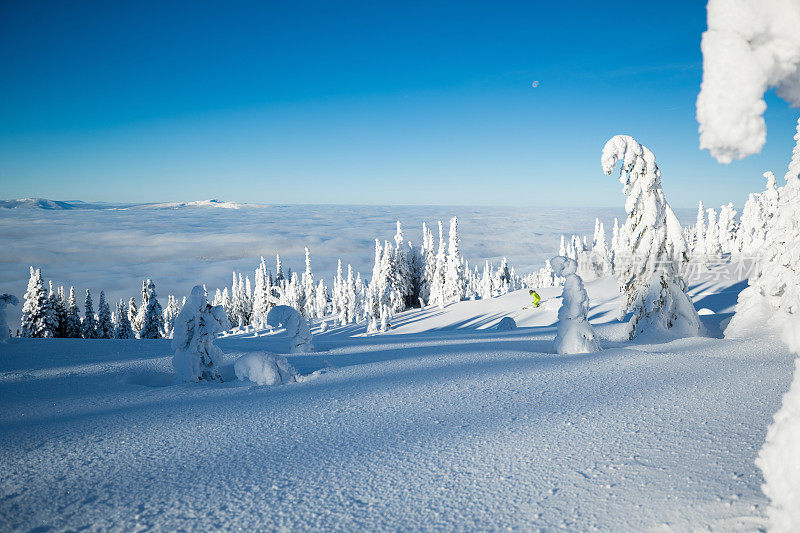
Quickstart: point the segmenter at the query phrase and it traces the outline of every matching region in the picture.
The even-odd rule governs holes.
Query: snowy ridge
[[[145,209],[145,210],[199,208],[239,209],[244,208],[267,207],[267,205],[257,204],[245,204],[215,199],[185,202],[135,203],[114,203],[98,202],[94,203],[78,201],[59,201],[40,198],[24,198],[22,199],[0,200],[0,208],[19,209],[64,210],[73,210],[77,209],[92,210],[132,210]]]

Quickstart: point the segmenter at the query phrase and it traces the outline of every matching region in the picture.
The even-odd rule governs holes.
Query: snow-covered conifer
[[[128,310],[123,299],[120,299],[116,308],[117,323],[115,329],[115,338],[120,339],[131,339],[135,337],[129,318]]]
[[[223,352],[213,344],[217,335],[230,327],[224,309],[220,306],[212,306],[208,304],[203,286],[195,285],[175,321],[172,344],[174,352],[173,361],[176,381],[221,381],[218,369],[219,360]]]
[[[459,251],[459,239],[457,234],[458,226],[458,222],[457,217],[453,217],[450,222],[449,239],[444,282],[444,299],[445,303],[449,303],[461,301],[464,296],[464,275],[461,258]]]
[[[180,312],[181,306],[177,299],[171,293],[168,297],[167,305],[164,309],[163,314],[163,338],[173,338],[174,326],[175,320]]]
[[[112,321],[111,312],[105,297],[104,291],[101,291],[98,304],[97,325],[96,324],[97,338],[104,339],[110,339],[114,338],[114,327]]]
[[[93,307],[93,302],[89,289],[86,290],[84,314],[82,322],[82,336],[86,339],[94,339],[98,338],[97,322]]]
[[[625,207],[628,217],[620,230],[621,252],[624,246],[626,258],[625,265],[617,269],[617,276],[626,298],[626,310],[632,313],[628,332],[629,339],[650,328],[682,337],[699,335],[701,328],[699,318],[686,292],[687,285],[679,273],[680,261],[685,260],[685,254],[680,258],[674,256],[674,250],[682,248],[675,243],[683,240],[680,224],[669,223],[671,218],[676,218],[664,197],[661,185],[661,175],[652,152],[629,136],[619,135],[609,140],[604,147],[601,161],[604,172],[610,175],[619,161],[621,165],[619,182],[623,184],[623,194],[629,194]]]
[[[392,275],[394,288],[403,302],[398,311],[401,311],[417,303],[414,298],[414,283],[409,258],[409,254],[404,243],[404,237],[400,220],[396,221],[396,233],[394,237],[395,242]]]
[[[564,286],[562,292],[562,305],[557,314],[559,319],[555,341],[555,351],[560,354],[572,354],[587,353],[598,351],[600,347],[593,330],[587,318],[589,309],[589,299],[581,278],[577,274],[577,262],[573,259],[561,256],[551,258],[550,263],[556,274],[565,278]]]
[[[292,353],[303,353],[313,351],[312,336],[307,320],[294,308],[284,305],[280,305],[272,308],[269,313],[267,319],[267,324],[275,328],[283,326],[289,339],[289,351]]]
[[[424,266],[420,286],[420,292],[419,297],[426,305],[430,303],[431,295],[431,288],[435,277],[437,262],[437,256],[434,244],[433,234],[429,227],[423,222],[423,246]]]
[[[323,317],[327,314],[328,300],[328,289],[323,280],[320,280],[316,287],[314,297],[314,316],[319,317]]]
[[[54,332],[53,318],[50,308],[50,303],[47,291],[44,288],[40,269],[30,268],[30,277],[24,299],[22,310],[21,326],[20,330],[23,337],[41,338],[54,337]]]
[[[80,315],[75,295],[74,287],[70,287],[69,296],[66,303],[66,312],[64,330],[64,337],[69,338],[82,338],[82,329]]]
[[[145,281],[142,301],[142,305],[138,312],[138,321],[142,326],[139,332],[139,338],[144,339],[154,339],[161,338],[163,327],[163,311],[162,307],[158,301],[154,282],[149,278]]]
[[[128,303],[128,318],[134,333],[134,338],[137,338],[141,329],[140,325],[138,321],[138,308],[136,303],[135,298],[131,297]]]
[[[301,314],[308,318],[315,318],[316,301],[315,294],[316,288],[314,282],[313,274],[311,268],[311,261],[309,248],[305,247],[305,271],[302,276],[302,288],[301,292],[302,296],[301,301]]]

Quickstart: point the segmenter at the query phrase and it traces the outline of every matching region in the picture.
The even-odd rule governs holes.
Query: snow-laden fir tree
[[[732,203],[721,206],[718,222],[718,237],[722,254],[729,254],[733,253],[736,247],[738,229],[738,224],[736,219],[737,213]]]
[[[319,317],[325,317],[327,313],[328,303],[328,299],[329,299],[327,286],[325,284],[324,280],[320,280],[315,289],[314,302],[315,302],[314,309],[314,316]]]
[[[138,308],[134,297],[129,298],[127,313],[128,311],[128,318],[134,333],[134,338],[138,338],[141,327],[138,321],[138,315],[139,317]]]
[[[135,336],[130,322],[127,308],[123,299],[120,299],[116,308],[117,323],[115,329],[115,338],[120,339],[130,339],[135,338]]]
[[[57,305],[55,311],[58,327],[57,336],[63,338],[67,337],[67,314],[68,306],[64,286],[59,286],[57,293]]]
[[[34,269],[31,265],[29,281],[23,302],[20,333],[21,337],[44,338],[54,337],[54,331],[53,316],[50,310],[50,303],[47,292],[44,288],[40,269]]]
[[[12,305],[16,306],[19,302],[16,296],[6,293],[0,294],[0,343],[4,343],[11,335],[11,330],[6,314],[7,305]]]
[[[716,258],[721,256],[722,252],[722,248],[720,244],[719,226],[717,220],[717,213],[715,209],[709,208],[707,211],[707,221],[704,252],[704,256],[711,258]]]
[[[148,278],[144,284],[144,289],[142,295],[142,304],[138,312],[138,320],[141,325],[141,329],[139,332],[139,338],[144,339],[154,339],[161,338],[163,327],[163,311],[162,307],[158,301],[154,282]]]
[[[256,269],[254,277],[253,309],[251,319],[251,323],[254,327],[259,328],[263,327],[266,323],[266,316],[271,306],[269,294],[270,289],[266,267],[263,257],[261,257],[261,261]],[[215,304],[221,304],[221,294],[217,303],[215,295]]]
[[[67,338],[82,338],[82,328],[80,316],[80,312],[77,305],[77,301],[75,295],[74,287],[71,286],[66,304],[66,311],[64,331],[64,336]]]
[[[300,308],[299,310],[306,318],[314,318],[316,305],[315,298],[315,287],[313,275],[311,268],[310,250],[306,246],[305,251],[305,271],[302,275],[301,282],[302,287],[301,292]]]
[[[703,202],[699,200],[697,215],[693,233],[694,238],[693,245],[693,257],[697,259],[701,259],[705,257],[706,253],[706,240],[705,209]]]
[[[112,322],[112,318],[110,309],[105,297],[104,291],[101,291],[98,304],[97,325],[96,324],[97,338],[104,339],[110,339],[114,338],[114,326]]]
[[[611,253],[608,247],[603,223],[596,218],[595,223],[595,227],[591,252],[594,274],[599,277],[603,277],[611,273]]]
[[[402,306],[398,306],[397,312],[401,311],[416,304],[416,300],[414,297],[414,284],[411,267],[409,259],[409,254],[404,242],[404,235],[402,229],[401,223],[398,219],[396,222],[396,233],[394,237],[395,244],[394,251],[392,279],[394,287],[400,297],[403,301]]]
[[[450,222],[448,249],[445,272],[444,287],[444,299],[445,303],[460,302],[464,296],[465,282],[462,264],[462,259],[459,252],[458,221],[457,217],[453,217]]]
[[[800,177],[800,121],[798,121],[798,131],[794,138],[797,142],[789,168],[786,174],[786,184],[778,189],[778,204],[759,255],[759,267],[749,279],[749,286],[740,293],[736,307],[735,314],[725,330],[725,337],[742,337],[766,327],[792,323],[792,319],[800,315]]]
[[[437,256],[434,244],[433,233],[424,221],[422,230],[423,240],[422,254],[423,258],[423,268],[420,283],[419,295],[420,303],[426,305],[430,303],[431,297],[431,288],[435,276],[437,263]]]
[[[197,284],[192,290],[185,304],[176,318],[173,334],[172,347],[175,352],[173,359],[176,381],[198,382],[203,381],[221,381],[218,369],[222,351],[213,344],[217,335],[230,327],[224,309],[220,306],[212,306],[208,304],[203,287]]]
[[[676,242],[683,240],[683,233],[675,228],[677,219],[665,200],[661,184],[661,174],[652,152],[630,136],[618,135],[609,140],[604,147],[601,160],[603,171],[610,175],[618,163],[621,163],[619,182],[623,184],[623,193],[628,195],[625,206],[627,217],[619,232],[620,252],[625,254],[624,264],[617,268],[617,277],[625,297],[625,311],[632,313],[627,334],[631,339],[645,331],[651,330],[676,336],[695,336],[701,332],[700,320],[686,292],[687,285],[679,273],[680,264],[687,259],[684,252],[680,257],[673,257],[674,250],[682,248]]]
[[[92,297],[89,288],[86,292],[84,311],[84,316],[82,322],[82,336],[86,339],[94,339],[98,338],[97,322],[94,310]]]
[[[175,320],[180,312],[181,305],[174,296],[170,294],[168,297],[167,305],[163,312],[163,332],[162,336],[165,338],[173,338],[173,333]]]
[[[53,325],[53,336],[57,338],[64,338],[65,316],[65,310],[63,306],[57,290],[55,290],[52,280],[49,280],[49,287],[48,295],[49,305],[49,311],[51,315],[51,321]]]
[[[446,244],[444,240],[443,227],[441,221],[438,221],[439,244],[435,259],[436,259],[433,278],[430,284],[430,297],[429,305],[438,305],[442,308],[445,304],[445,298],[444,289],[445,279],[446,261],[447,257],[446,252]]]
[[[766,184],[765,190],[759,194],[751,194],[743,209],[741,220],[741,251],[743,256],[747,258],[758,257],[763,247],[767,233],[773,224],[778,204],[777,182],[773,173],[769,171],[764,173]]]
[[[554,344],[556,353],[563,354],[573,354],[588,353],[598,351],[600,347],[593,330],[588,320],[589,299],[581,278],[577,274],[577,262],[573,259],[561,256],[556,256],[549,261],[557,275],[565,278],[562,294],[562,305],[558,312],[558,320],[557,333]]]

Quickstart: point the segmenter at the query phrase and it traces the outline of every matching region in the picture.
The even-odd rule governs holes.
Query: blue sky
[[[701,77],[700,35],[705,28],[705,3],[678,0],[670,2],[224,2],[2,2],[0,8],[0,197],[32,196],[93,201],[173,201],[209,198],[266,203],[479,204],[615,206],[624,201],[616,180],[601,173],[599,159],[603,143],[616,133],[628,133],[653,150],[661,167],[667,199],[676,207],[733,202],[741,206],[749,192],[763,189],[763,170],[782,175],[791,154],[797,112],[770,94],[767,100],[768,141],[761,155],[723,166],[699,149],[694,105]]]

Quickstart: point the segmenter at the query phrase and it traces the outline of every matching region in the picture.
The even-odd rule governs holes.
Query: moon
[[[537,88],[539,86],[539,82],[538,80],[531,82],[531,87],[533,88]]]

